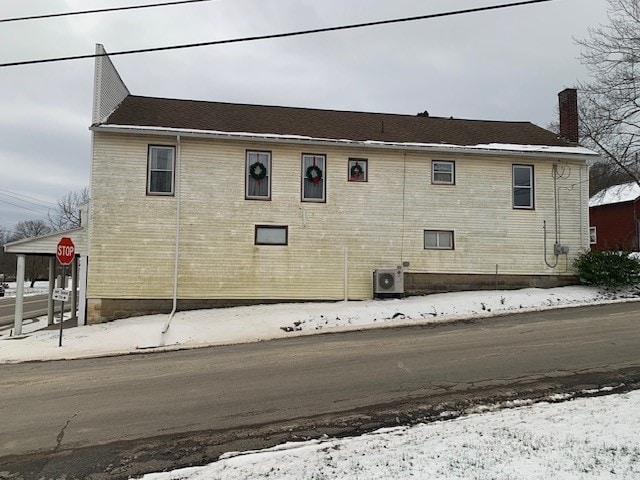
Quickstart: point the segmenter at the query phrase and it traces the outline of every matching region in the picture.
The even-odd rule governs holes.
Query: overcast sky
[[[589,77],[578,59],[580,50],[573,38],[585,38],[588,27],[606,23],[607,0],[556,0],[549,2],[472,14],[307,36],[117,57],[111,59],[133,95],[407,114],[429,111],[430,115],[477,119],[530,121],[545,128],[557,116],[557,92]],[[94,53],[95,43],[102,43],[109,52],[267,34],[444,12],[507,3],[512,0],[215,0],[191,4],[39,20],[0,23],[0,63]],[[56,63],[0,68],[0,226],[11,228],[20,220],[42,218],[61,196],[89,185],[92,96],[94,60],[81,60]],[[2,0],[1,18],[154,3],[162,0]]]

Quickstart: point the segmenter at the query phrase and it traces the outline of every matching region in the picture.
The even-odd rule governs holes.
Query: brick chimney
[[[577,96],[577,90],[572,88],[568,88],[558,93],[559,101],[559,110],[560,136],[573,143],[578,143],[578,119]]]

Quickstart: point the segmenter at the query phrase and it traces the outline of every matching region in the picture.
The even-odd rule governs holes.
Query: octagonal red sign
[[[57,245],[56,254],[57,259],[61,265],[68,265],[72,262],[75,255],[75,246],[71,238],[67,237],[63,237]]]

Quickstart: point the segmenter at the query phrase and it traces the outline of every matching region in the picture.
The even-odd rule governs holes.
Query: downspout
[[[180,242],[180,186],[181,154],[181,136],[177,134],[176,139],[177,145],[176,149],[175,182],[176,210],[176,221],[175,242],[174,265],[173,292],[173,298],[172,309],[162,331],[164,335],[169,328],[171,321],[175,314],[177,309],[178,281],[179,258]]]
[[[583,174],[583,169],[581,166],[579,169],[579,182],[580,188],[579,192],[580,206],[580,246],[582,250],[586,250],[586,242],[585,242],[588,237],[588,228],[586,233],[585,230],[585,209],[583,206],[584,195]],[[587,208],[587,215],[588,213],[588,206]],[[588,218],[586,222],[588,224]]]

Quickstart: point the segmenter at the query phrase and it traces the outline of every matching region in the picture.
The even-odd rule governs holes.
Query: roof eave
[[[101,132],[148,135],[178,136],[192,138],[213,138],[221,140],[229,140],[253,142],[270,142],[274,143],[343,146],[359,148],[372,148],[436,152],[440,153],[453,152],[475,154],[523,156],[528,157],[537,157],[541,156],[577,160],[593,160],[598,154],[582,147],[564,147],[498,144],[469,146],[446,144],[435,144],[402,142],[318,138],[294,135],[265,134],[242,132],[228,132],[161,127],[103,124],[91,126],[89,130]]]
[[[39,236],[27,238],[7,243],[3,247],[5,252],[18,254],[23,253],[29,253],[26,249],[21,248],[31,243],[44,240],[48,238],[73,234],[75,232],[81,232],[87,228],[85,227],[78,227],[67,230],[61,231]],[[84,246],[76,246],[76,251],[84,250]]]

